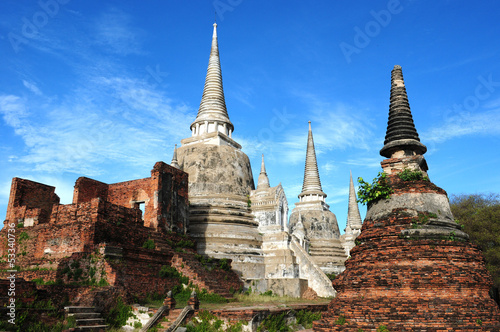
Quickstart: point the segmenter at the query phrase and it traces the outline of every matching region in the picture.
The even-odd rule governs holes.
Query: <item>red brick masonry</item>
[[[346,270],[333,281],[333,286],[338,292],[337,297],[330,303],[328,312],[323,319],[314,323],[314,331],[376,331],[384,326],[390,331],[500,331],[500,312],[496,304],[488,294],[491,284],[491,278],[485,267],[484,259],[480,250],[470,243],[452,239],[408,239],[400,236],[401,230],[410,228],[416,220],[403,211],[397,209],[381,220],[365,220],[361,233],[357,240],[358,245],[352,249],[351,256],[346,262]],[[431,192],[446,195],[443,190],[426,181],[393,184],[396,193],[408,193]]]

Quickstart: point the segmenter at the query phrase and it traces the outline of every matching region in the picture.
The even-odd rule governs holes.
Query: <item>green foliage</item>
[[[30,238],[27,232],[25,231],[24,231],[19,234],[18,239],[18,240],[20,244],[21,242]]]
[[[498,290],[500,287],[500,194],[473,194],[467,195],[451,196],[450,203],[451,210],[454,216],[460,224],[464,226],[463,229],[470,237],[470,241],[480,247],[483,251],[486,261],[487,268],[493,277],[494,283],[494,287]]]
[[[227,303],[228,301],[227,299],[215,293],[209,293],[206,289],[202,289],[202,291],[201,292],[197,292],[199,301],[203,303]]]
[[[229,271],[231,270],[231,266],[226,258],[222,258],[219,263],[219,268],[220,268],[225,271]]]
[[[197,315],[198,319],[193,319],[187,326],[187,332],[218,332],[223,330],[227,332],[241,332],[243,323],[241,322],[231,325],[227,326],[223,329],[224,322],[208,311],[202,310]]]
[[[296,323],[302,325],[305,329],[309,329],[312,328],[312,322],[321,319],[321,312],[313,312],[305,310],[301,310],[295,313],[296,320]]]
[[[262,296],[273,296],[273,294],[272,290],[269,290],[265,292],[260,294]]]
[[[387,199],[393,191],[390,187],[387,180],[386,174],[383,172],[379,172],[376,178],[370,184],[366,182],[360,177],[358,179],[359,187],[357,195],[358,195],[358,202],[363,204],[367,204],[376,201],[380,199]]]
[[[178,241],[175,245],[176,248],[189,248],[194,249],[195,247],[195,243],[193,241],[189,240],[183,240],[185,239]]]
[[[136,321],[135,323],[134,321],[134,328],[135,328],[137,329],[142,327],[142,323],[140,321]]]
[[[334,273],[327,273],[326,275],[329,279],[333,281],[336,277],[337,275]]]
[[[116,306],[112,307],[106,317],[106,323],[111,327],[118,328],[125,325],[128,318],[132,316],[132,307],[125,304],[120,296],[117,299]]]
[[[23,228],[24,227],[24,223],[21,222],[17,224],[16,227],[19,228]]]
[[[347,323],[348,323],[344,315],[339,315],[339,316],[335,322],[335,324],[339,325],[343,325]]]
[[[405,169],[400,173],[399,172],[398,176],[401,180],[406,181],[416,181],[420,180],[429,181],[428,177],[424,176],[422,171],[412,171],[409,169]]]
[[[257,332],[262,332],[266,331],[271,332],[286,332],[291,331],[290,327],[286,325],[286,317],[287,313],[285,312],[280,313],[282,314],[271,314],[265,318],[259,327],[258,326]]]
[[[162,278],[180,278],[181,276],[181,275],[175,267],[169,266],[164,266],[166,265],[162,266],[159,272],[159,276]]]
[[[381,325],[377,328],[377,332],[389,332],[389,331],[385,325]]]
[[[148,249],[154,250],[156,246],[155,245],[154,241],[155,240],[150,239],[146,240],[142,246],[143,248]]]

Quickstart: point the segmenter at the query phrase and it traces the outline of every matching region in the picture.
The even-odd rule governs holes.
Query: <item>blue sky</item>
[[[2,0],[0,7],[0,217],[5,216],[11,178],[17,176],[56,186],[62,203],[70,203],[75,180],[82,175],[110,183],[146,177],[156,161],[170,162],[174,145],[190,135],[189,125],[195,118],[201,97],[210,50],[214,10],[217,14],[219,45],[226,101],[230,118],[235,127],[233,138],[241,144],[251,160],[255,180],[259,173],[260,155],[264,153],[271,185],[283,184],[291,209],[298,200],[303,178],[308,120],[312,125],[323,189],[343,231],[346,219],[349,171],[370,181],[379,171],[388,113],[391,68],[398,63],[402,67],[414,120],[422,142],[428,147],[427,160],[431,180],[450,194],[496,192],[500,190],[500,60],[500,4],[496,1],[276,1],[225,0],[207,1],[103,1],[49,0],[34,1]]]

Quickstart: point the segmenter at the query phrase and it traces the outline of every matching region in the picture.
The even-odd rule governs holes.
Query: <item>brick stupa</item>
[[[351,251],[351,257],[346,262],[346,270],[332,282],[338,296],[330,303],[328,312],[321,321],[314,322],[314,331],[500,331],[500,311],[488,293],[492,284],[491,277],[486,269],[482,252],[468,240],[468,235],[462,232],[451,213],[446,192],[426,179],[403,181],[398,175],[406,169],[427,176],[427,165],[423,156],[427,149],[420,141],[413,122],[400,66],[395,66],[392,72],[392,81],[388,129],[381,155],[387,158],[381,164],[393,192],[388,199],[381,199],[370,204],[356,245]]]

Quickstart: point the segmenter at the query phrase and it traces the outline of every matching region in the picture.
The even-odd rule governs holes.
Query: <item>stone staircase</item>
[[[94,307],[70,306],[65,308],[66,314],[69,318],[71,316],[75,318],[76,322],[76,331],[105,331],[108,326],[104,324],[104,319],[102,318],[100,313],[96,312]]]
[[[313,289],[319,296],[324,297],[334,297],[336,294],[336,292],[332,285],[331,281],[320,268],[312,259],[310,255],[304,250],[295,237],[292,236],[292,239],[290,244],[290,248],[294,253],[300,265],[300,271],[301,277],[307,278],[308,280],[309,287]]]
[[[229,288],[225,283],[219,281],[214,274],[219,273],[215,271],[207,271],[203,265],[192,255],[181,253],[175,253],[172,259],[172,265],[179,271],[190,278],[194,285],[198,286],[199,290],[205,289],[209,292],[212,292],[220,295],[226,298],[233,298],[233,295],[230,293]]]

